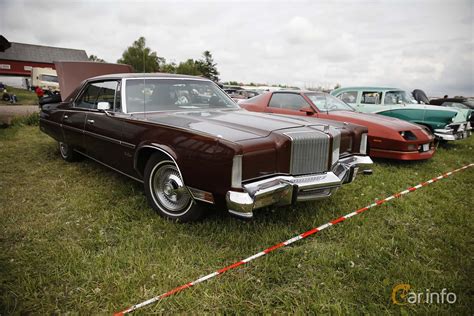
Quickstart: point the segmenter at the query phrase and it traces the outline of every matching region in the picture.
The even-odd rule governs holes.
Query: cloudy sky
[[[210,50],[217,64],[223,81],[234,80],[243,82],[278,83],[303,87],[332,86],[338,83],[343,86],[358,85],[396,86],[407,89],[422,88],[429,96],[454,95],[474,95],[474,0],[460,1],[326,1],[141,1],[26,1],[0,0],[0,31],[9,41],[83,49],[110,62],[115,62],[129,45],[140,36],[145,36],[148,46],[169,61],[177,62],[190,58],[199,58],[203,50]]]

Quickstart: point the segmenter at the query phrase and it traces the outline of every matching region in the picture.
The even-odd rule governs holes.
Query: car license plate
[[[423,144],[422,147],[422,151],[424,152],[429,151],[430,147],[430,144]]]

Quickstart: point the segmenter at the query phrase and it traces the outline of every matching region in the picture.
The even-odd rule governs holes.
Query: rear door
[[[372,90],[363,90],[360,96],[360,100],[357,105],[357,109],[361,112],[368,113],[374,113],[386,111],[390,111],[390,106],[384,106],[382,102],[383,95],[382,91]]]

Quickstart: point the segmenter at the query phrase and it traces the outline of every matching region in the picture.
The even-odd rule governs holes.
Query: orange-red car
[[[303,116],[312,116],[325,119],[354,123],[368,127],[368,150],[371,157],[385,158],[403,160],[421,160],[430,158],[435,154],[434,137],[428,128],[402,120],[381,115],[361,113],[342,101],[326,93],[307,91],[285,91],[281,90],[267,93],[239,102],[240,106],[250,111]]]

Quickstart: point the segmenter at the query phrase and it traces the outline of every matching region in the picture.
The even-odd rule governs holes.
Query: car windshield
[[[183,79],[172,79],[139,78],[135,79],[126,79],[126,105],[128,113],[135,113],[167,111],[199,110],[204,109],[237,109],[240,107],[222,91],[217,85],[210,81],[203,80]]]
[[[345,110],[346,111],[356,111],[352,107],[339,99],[331,95],[319,93],[306,93],[306,95],[319,110],[324,112],[329,111]]]
[[[417,103],[417,101],[412,98],[410,94],[409,94],[404,91],[388,91],[385,93],[384,104],[394,104],[413,103]]]

